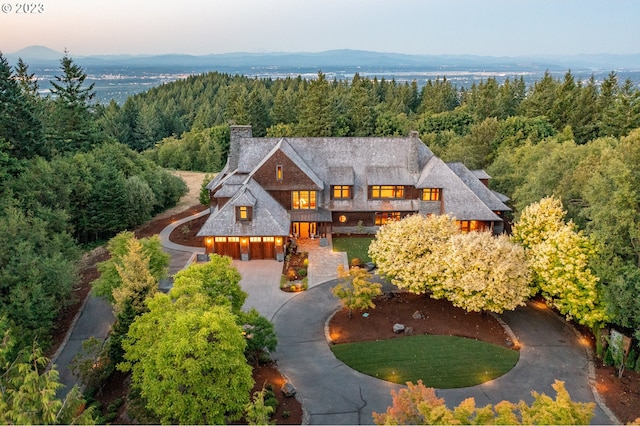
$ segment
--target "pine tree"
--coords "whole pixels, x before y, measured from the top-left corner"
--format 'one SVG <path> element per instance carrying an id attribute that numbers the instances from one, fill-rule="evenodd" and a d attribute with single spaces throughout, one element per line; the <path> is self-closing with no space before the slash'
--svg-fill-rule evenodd
<path id="1" fill-rule="evenodd" d="M 95 96 L 94 83 L 86 87 L 85 82 L 87 75 L 81 67 L 75 63 L 66 51 L 60 62 L 63 75 L 55 77 L 56 81 L 51 81 L 53 100 L 49 129 L 50 137 L 57 152 L 67 152 L 90 151 L 99 141 L 99 135 L 93 115 L 94 106 L 92 102 Z"/>
<path id="2" fill-rule="evenodd" d="M 44 156 L 48 155 L 45 145 L 42 122 L 40 121 L 35 102 L 35 98 L 31 99 L 22 89 L 6 58 L 0 52 L 0 138 L 8 142 L 10 155 L 17 158 L 31 158 L 37 155 Z"/>
<path id="3" fill-rule="evenodd" d="M 303 102 L 299 117 L 298 132 L 301 136 L 322 137 L 331 136 L 335 119 L 335 112 L 331 100 L 329 83 L 323 73 L 319 71 L 317 79 L 310 82 L 303 98 Z"/>

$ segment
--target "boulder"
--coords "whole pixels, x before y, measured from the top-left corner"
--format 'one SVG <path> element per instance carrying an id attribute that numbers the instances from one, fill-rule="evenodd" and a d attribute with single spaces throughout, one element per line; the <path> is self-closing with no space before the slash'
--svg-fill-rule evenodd
<path id="1" fill-rule="evenodd" d="M 386 291 L 388 292 L 384 292 L 383 297 L 385 300 L 389 300 L 394 298 L 395 297 L 395 293 L 391 291 Z"/>
<path id="2" fill-rule="evenodd" d="M 405 327 L 404 332 L 404 334 L 408 336 L 413 335 L 413 328 L 411 327 Z"/>
<path id="3" fill-rule="evenodd" d="M 296 392 L 296 391 L 295 387 L 289 382 L 287 382 L 282 386 L 281 390 L 284 396 L 287 397 L 291 397 L 295 396 Z"/>
<path id="4" fill-rule="evenodd" d="M 399 324 L 397 323 L 393 325 L 393 332 L 397 334 L 405 331 L 405 325 L 403 324 Z"/>
<path id="5" fill-rule="evenodd" d="M 419 311 L 415 311 L 412 316 L 412 318 L 417 320 L 420 319 L 424 319 L 425 317 L 423 313 Z"/>

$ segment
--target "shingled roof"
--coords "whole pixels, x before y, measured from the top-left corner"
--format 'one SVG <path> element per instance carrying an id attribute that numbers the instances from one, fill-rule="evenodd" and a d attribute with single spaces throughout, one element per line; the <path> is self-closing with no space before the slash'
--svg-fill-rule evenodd
<path id="1" fill-rule="evenodd" d="M 442 189 L 442 196 L 444 205 L 443 212 L 460 220 L 501 221 L 502 219 L 493 212 L 483 201 L 455 172 L 450 166 L 434 155 L 423 170 L 419 180 L 416 186 L 419 188 L 438 188 Z M 479 185 L 484 186 L 481 182 L 476 179 Z"/>
<path id="2" fill-rule="evenodd" d="M 202 236 L 216 235 L 239 236 L 280 236 L 289 234 L 290 221 L 288 212 L 275 200 L 253 179 L 249 180 L 241 187 L 230 201 L 220 208 L 215 208 L 197 235 Z M 252 221 L 236 221 L 235 206 L 250 205 L 254 207 Z"/>
<path id="3" fill-rule="evenodd" d="M 511 209 L 507 206 L 496 196 L 494 192 L 484 185 L 479 179 L 488 179 L 491 177 L 483 171 L 471 171 L 462 163 L 457 162 L 453 163 L 446 163 L 462 180 L 483 202 L 483 203 L 493 211 L 510 211 Z"/>
<path id="4" fill-rule="evenodd" d="M 331 221 L 331 211 L 375 212 L 384 211 L 396 211 L 429 213 L 435 210 L 434 202 L 423 202 L 418 199 L 369 199 L 368 188 L 372 185 L 399 185 L 442 189 L 442 203 L 438 210 L 460 220 L 503 221 L 495 212 L 511 210 L 503 203 L 507 198 L 488 189 L 480 180 L 489 178 L 485 171 L 470 171 L 461 163 L 444 164 L 414 133 L 408 137 L 351 137 L 327 138 L 309 137 L 254 138 L 245 126 L 232 139 L 230 159 L 224 169 L 207 187 L 219 198 L 232 198 L 222 207 L 216 207 L 198 235 L 242 235 L 253 236 L 288 235 L 290 221 Z M 311 212 L 286 211 L 253 177 L 275 154 L 284 155 L 310 179 L 310 190 L 319 190 L 318 209 Z M 251 221 L 236 221 L 234 207 L 251 201 L 254 211 Z M 350 185 L 353 191 L 349 200 L 331 200 L 331 185 Z"/>

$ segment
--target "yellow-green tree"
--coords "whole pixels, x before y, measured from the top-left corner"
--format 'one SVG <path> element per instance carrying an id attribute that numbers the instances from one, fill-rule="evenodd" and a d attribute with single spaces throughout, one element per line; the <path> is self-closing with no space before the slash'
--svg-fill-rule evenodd
<path id="1" fill-rule="evenodd" d="M 608 317 L 605 304 L 601 300 L 599 278 L 591 271 L 590 264 L 596 254 L 595 245 L 592 240 L 576 229 L 572 222 L 564 223 L 565 212 L 559 199 L 552 197 L 548 197 L 525 208 L 519 220 L 513 227 L 513 240 L 523 246 L 532 270 L 534 291 L 539 291 L 548 302 L 568 318 L 593 328 L 607 321 Z"/>
<path id="2" fill-rule="evenodd" d="M 392 404 L 384 414 L 373 413 L 375 423 L 381 425 L 413 424 L 417 425 L 478 424 L 526 424 L 554 424 L 577 425 L 589 424 L 594 412 L 595 402 L 585 403 L 572 401 L 564 386 L 564 382 L 556 380 L 552 386 L 556 393 L 556 399 L 537 392 L 532 392 L 535 401 L 530 405 L 521 400 L 517 405 L 507 401 L 501 401 L 494 406 L 490 404 L 483 407 L 477 407 L 473 398 L 469 398 L 453 409 L 446 408 L 444 399 L 437 397 L 433 388 L 426 388 L 420 380 L 416 385 L 408 381 L 407 388 L 391 392 L 393 400 Z"/>
<path id="3" fill-rule="evenodd" d="M 158 293 L 148 301 L 149 311 L 136 319 L 130 327 L 127 338 L 123 342 L 126 361 L 117 367 L 122 371 L 130 371 L 132 375 L 132 384 L 140 393 L 147 408 L 158 416 L 163 423 L 211 424 L 222 424 L 228 419 L 238 419 L 244 412 L 253 383 L 251 368 L 247 363 L 244 354 L 246 344 L 242 331 L 228 305 L 212 306 L 208 297 L 202 294 L 193 294 L 173 300 L 169 295 Z"/>
<path id="4" fill-rule="evenodd" d="M 402 289 L 421 294 L 440 282 L 445 266 L 441 260 L 446 252 L 445 247 L 450 237 L 460 232 L 451 218 L 445 215 L 431 216 L 413 215 L 405 218 L 400 221 L 395 221 L 381 227 L 369 247 L 369 256 L 377 266 L 379 274 L 389 279 L 391 283 Z"/>
<path id="5" fill-rule="evenodd" d="M 373 299 L 381 293 L 381 284 L 372 281 L 372 274 L 361 268 L 353 268 L 346 271 L 343 265 L 339 265 L 337 269 L 339 284 L 331 289 L 333 295 L 339 299 L 343 305 L 347 307 L 349 312 L 349 318 L 352 318 L 352 309 L 357 309 L 376 308 Z"/>
<path id="6" fill-rule="evenodd" d="M 229 305 L 234 313 L 239 313 L 247 296 L 239 284 L 241 277 L 237 269 L 233 267 L 231 258 L 212 254 L 209 262 L 201 264 L 193 264 L 177 273 L 174 277 L 174 283 L 170 294 L 171 298 L 186 297 L 202 294 L 210 298 L 209 304 Z"/>
<path id="7" fill-rule="evenodd" d="M 122 257 L 122 264 L 116 264 L 114 265 L 121 280 L 121 285 L 113 289 L 112 294 L 114 301 L 114 309 L 116 314 L 123 312 L 127 304 L 130 304 L 138 314 L 143 312 L 146 308 L 145 303 L 146 298 L 153 295 L 157 289 L 158 282 L 151 274 L 149 267 L 149 258 L 144 255 L 143 247 L 139 240 L 133 238 L 128 241 L 127 246 L 128 252 Z"/>
<path id="8" fill-rule="evenodd" d="M 488 232 L 472 232 L 454 235 L 450 238 L 446 255 L 440 261 L 447 266 L 440 282 L 431 288 L 433 298 L 446 298 L 455 305 L 468 311 L 488 311 L 500 313 L 506 310 L 512 310 L 524 304 L 531 295 L 531 290 L 529 286 L 530 274 L 522 247 L 514 243 L 505 235 L 495 236 Z"/>
<path id="9" fill-rule="evenodd" d="M 107 244 L 107 249 L 111 257 L 107 260 L 98 264 L 98 269 L 102 275 L 93 283 L 93 293 L 106 299 L 110 302 L 114 304 L 114 290 L 118 288 L 122 285 L 123 281 L 118 269 L 123 267 L 123 260 L 130 252 L 130 242 L 135 239 L 133 232 L 123 231 L 111 239 Z M 142 256 L 147 259 L 149 272 L 156 283 L 167 274 L 169 262 L 169 255 L 164 252 L 158 236 L 144 238 L 139 240 L 140 245 L 139 250 Z"/>
<path id="10" fill-rule="evenodd" d="M 495 237 L 487 232 L 462 234 L 449 216 L 428 216 L 414 215 L 381 227 L 369 249 L 369 255 L 378 268 L 380 274 L 388 278 L 398 287 L 417 294 L 431 293 L 432 297 L 446 299 L 467 311 L 489 311 L 500 312 L 513 309 L 522 304 L 531 294 L 528 285 L 529 276 L 523 250 L 503 237 Z"/>
<path id="11" fill-rule="evenodd" d="M 55 367 L 44 371 L 49 361 L 43 354 L 36 342 L 32 347 L 23 349 L 15 358 L 11 357 L 13 343 L 9 331 L 6 331 L 0 344 L 0 423 L 7 424 L 95 424 L 92 408 L 85 409 L 85 402 L 79 389 L 75 386 L 69 391 L 63 399 L 56 398 L 56 394 L 64 385 L 59 382 L 59 374 Z"/>

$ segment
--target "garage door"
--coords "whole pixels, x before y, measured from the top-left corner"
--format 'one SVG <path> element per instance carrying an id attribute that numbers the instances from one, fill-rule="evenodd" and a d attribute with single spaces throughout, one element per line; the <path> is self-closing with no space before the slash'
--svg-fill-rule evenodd
<path id="1" fill-rule="evenodd" d="M 240 241 L 239 237 L 215 237 L 214 252 L 220 255 L 224 255 L 229 256 L 234 259 L 240 259 Z"/>

